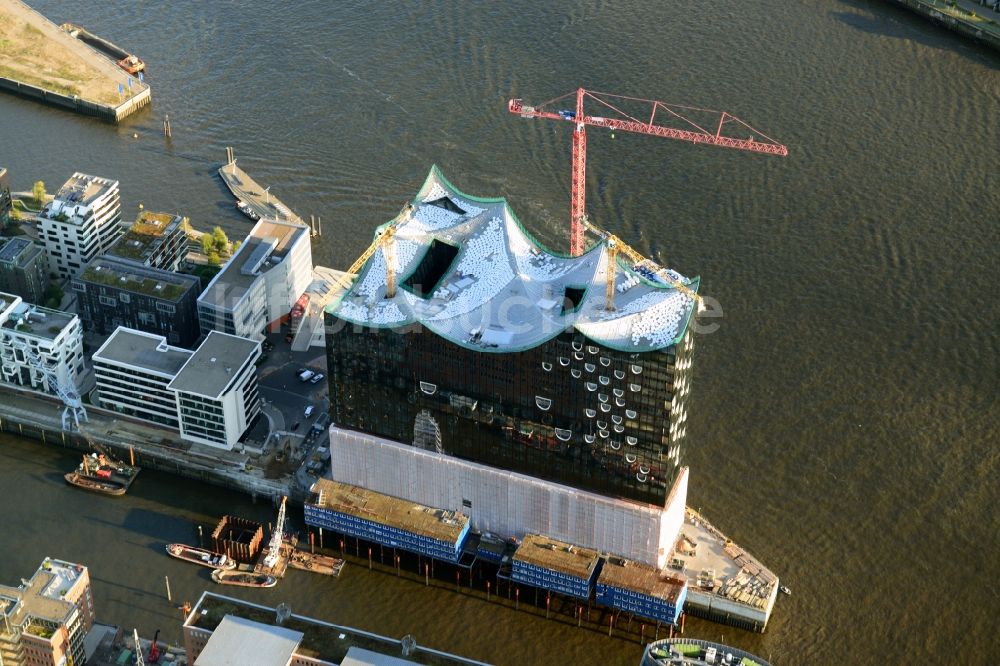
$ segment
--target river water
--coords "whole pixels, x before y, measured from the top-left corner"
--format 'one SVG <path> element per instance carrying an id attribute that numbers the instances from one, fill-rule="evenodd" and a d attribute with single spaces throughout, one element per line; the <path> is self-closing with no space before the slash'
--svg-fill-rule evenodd
<path id="1" fill-rule="evenodd" d="M 302 215 L 322 215 L 325 234 L 313 250 L 316 263 L 344 267 L 365 248 L 375 226 L 393 216 L 436 162 L 457 186 L 474 195 L 504 195 L 540 240 L 564 248 L 569 206 L 569 127 L 559 123 L 523 120 L 505 111 L 508 96 L 540 102 L 580 87 L 731 111 L 791 148 L 785 159 L 697 147 L 654 137 L 590 133 L 588 208 L 595 221 L 686 274 L 698 274 L 725 311 L 719 330 L 698 340 L 686 459 L 692 470 L 689 501 L 780 575 L 795 595 L 781 598 L 764 636 L 697 621 L 688 622 L 688 635 L 731 642 L 781 663 L 869 663 L 890 649 L 923 658 L 950 653 L 965 663 L 982 663 L 1000 632 L 998 484 L 998 247 L 1000 239 L 1000 58 L 885 3 L 848 0 L 715 2 L 692 7 L 660 2 L 299 2 L 64 3 L 41 0 L 35 6 L 55 21 L 76 21 L 147 59 L 155 104 L 118 128 L 7 96 L 0 97 L 0 159 L 19 190 L 42 178 L 52 191 L 75 170 L 119 178 L 125 207 L 183 211 L 199 227 L 220 224 L 234 237 L 248 228 L 212 174 L 232 145 L 242 166 Z M 48 554 L 89 564 L 102 619 L 179 638 L 175 612 L 163 598 L 163 575 L 170 575 L 175 599 L 192 599 L 211 584 L 202 572 L 161 556 L 163 543 L 196 538 L 192 526 L 229 512 L 266 519 L 273 510 L 244 497 L 149 472 L 118 502 L 63 488 L 59 475 L 75 462 L 58 449 L 4 437 L 0 470 L 7 530 L 0 580 L 15 582 Z M 418 641 L 498 663 L 637 663 L 639 646 L 386 576 L 351 571 L 336 583 L 297 576 L 251 598 L 394 636 L 413 631 Z M 159 135 L 164 114 L 171 115 L 173 140 Z"/>

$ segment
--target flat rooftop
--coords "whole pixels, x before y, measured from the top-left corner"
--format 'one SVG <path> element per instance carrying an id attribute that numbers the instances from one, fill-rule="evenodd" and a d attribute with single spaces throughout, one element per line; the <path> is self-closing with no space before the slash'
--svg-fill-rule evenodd
<path id="1" fill-rule="evenodd" d="M 171 302 L 178 302 L 192 289 L 198 289 L 200 285 L 199 277 L 150 267 L 114 256 L 100 256 L 90 262 L 78 280 L 117 288 Z"/>
<path id="2" fill-rule="evenodd" d="M 168 386 L 169 389 L 196 394 L 217 400 L 237 377 L 239 372 L 248 361 L 260 354 L 260 344 L 252 340 L 212 330 L 202 343 Z"/>
<path id="3" fill-rule="evenodd" d="M 139 215 L 135 223 L 127 230 L 110 251 L 111 254 L 141 262 L 151 257 L 167 238 L 178 232 L 186 218 L 176 215 L 143 211 Z"/>
<path id="4" fill-rule="evenodd" d="M 542 535 L 528 534 L 523 539 L 513 557 L 513 561 L 519 561 L 567 574 L 578 578 L 589 579 L 599 560 L 599 553 L 595 550 L 566 543 Z"/>
<path id="5" fill-rule="evenodd" d="M 219 622 L 193 666 L 285 666 L 289 663 L 304 635 L 301 631 L 297 631 L 252 620 L 234 615 L 227 615 Z"/>
<path id="6" fill-rule="evenodd" d="M 383 655 L 400 656 L 402 652 L 400 641 L 370 633 L 294 614 L 281 625 L 285 629 L 303 634 L 295 654 L 336 664 L 343 663 L 353 647 Z M 271 626 L 277 617 L 275 609 L 205 591 L 183 624 L 214 632 L 226 617 L 236 617 Z M 407 657 L 409 663 L 422 664 L 428 666 L 453 666 L 482 663 L 437 651 L 418 645 L 414 653 Z"/>
<path id="7" fill-rule="evenodd" d="M 165 337 L 119 326 L 114 332 L 93 356 L 94 361 L 99 360 L 138 367 L 152 372 L 173 378 L 193 354 L 193 352 L 168 345 Z"/>
<path id="8" fill-rule="evenodd" d="M 668 557 L 667 561 L 684 567 L 677 572 L 686 575 L 690 590 L 712 593 L 744 605 L 769 612 L 768 606 L 773 600 L 775 587 L 778 583 L 778 577 L 732 541 L 695 511 L 688 507 L 675 547 Z"/>
<path id="9" fill-rule="evenodd" d="M 314 484 L 312 490 L 318 496 L 315 502 L 316 506 L 333 510 L 435 539 L 451 543 L 457 542 L 469 521 L 465 514 L 425 506 L 358 487 L 322 478 Z"/>
<path id="10" fill-rule="evenodd" d="M 9 263 L 14 262 L 25 249 L 33 245 L 32 241 L 22 237 L 15 237 L 7 239 L 0 239 L 0 243 L 5 240 L 7 241 L 0 246 L 0 262 Z"/>
<path id="11" fill-rule="evenodd" d="M 644 594 L 675 604 L 679 598 L 686 584 L 686 579 L 667 572 L 659 570 L 644 564 L 615 557 L 610 557 L 606 561 L 598 578 L 598 583 L 625 589 Z"/>
<path id="12" fill-rule="evenodd" d="M 3 323 L 1 327 L 48 340 L 54 340 L 77 316 L 71 313 L 47 308 L 27 303 L 21 302 L 10 310 L 9 316 Z M 0 299 L 10 304 L 14 297 L 8 294 L 0 294 Z"/>
<path id="13" fill-rule="evenodd" d="M 118 185 L 117 181 L 106 178 L 75 172 L 62 186 L 55 196 L 55 200 L 75 205 L 89 206 L 96 200 Z"/>

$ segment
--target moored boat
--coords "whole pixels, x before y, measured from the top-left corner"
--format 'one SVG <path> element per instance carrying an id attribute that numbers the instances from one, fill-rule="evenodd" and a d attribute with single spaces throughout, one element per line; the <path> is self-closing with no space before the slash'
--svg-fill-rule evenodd
<path id="1" fill-rule="evenodd" d="M 260 218 L 259 214 L 248 204 L 242 200 L 238 200 L 236 204 L 237 209 L 250 219 L 257 222 Z"/>
<path id="2" fill-rule="evenodd" d="M 218 569 L 214 569 L 211 575 L 214 582 L 221 584 L 249 587 L 267 588 L 272 587 L 278 582 L 276 578 L 268 575 L 251 572 L 229 571 Z"/>
<path id="3" fill-rule="evenodd" d="M 73 471 L 64 475 L 64 478 L 68 484 L 86 490 L 112 496 L 120 496 L 124 495 L 127 489 L 126 484 L 103 477 Z"/>
<path id="4" fill-rule="evenodd" d="M 173 557 L 189 562 L 214 569 L 225 570 L 230 570 L 235 569 L 237 563 L 224 554 L 218 553 L 201 548 L 194 547 L 183 544 L 174 543 L 166 546 L 166 552 Z"/>

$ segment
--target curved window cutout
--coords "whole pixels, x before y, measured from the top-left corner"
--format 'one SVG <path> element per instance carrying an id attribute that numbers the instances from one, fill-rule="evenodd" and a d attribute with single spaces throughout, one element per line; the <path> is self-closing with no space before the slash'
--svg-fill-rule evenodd
<path id="1" fill-rule="evenodd" d="M 641 386 L 637 384 L 630 384 L 629 387 L 632 392 L 640 392 L 641 390 Z"/>
<path id="2" fill-rule="evenodd" d="M 592 392 L 597 390 L 597 384 L 592 382 L 587 382 L 586 385 L 587 390 Z"/>
<path id="3" fill-rule="evenodd" d="M 614 424 L 613 429 L 616 433 L 623 433 L 625 429 L 624 426 L 620 425 L 615 425 Z"/>
<path id="4" fill-rule="evenodd" d="M 595 365 L 590 363 L 586 363 L 584 367 L 585 367 L 586 371 L 591 373 L 595 371 L 596 370 L 596 366 Z"/>
<path id="5" fill-rule="evenodd" d="M 582 341 L 574 340 L 571 344 L 574 351 L 582 351 L 583 349 L 583 345 Z"/>
<path id="6" fill-rule="evenodd" d="M 621 424 L 623 420 L 621 416 L 619 415 L 612 415 L 611 419 L 613 423 L 617 424 Z"/>
<path id="7" fill-rule="evenodd" d="M 429 382 L 421 381 L 419 383 L 420 390 L 424 393 L 428 395 L 432 395 L 436 393 L 437 389 L 437 385 Z"/>
<path id="8" fill-rule="evenodd" d="M 631 446 L 636 446 L 637 444 L 637 438 L 633 436 L 627 436 L 626 439 L 627 443 Z"/>
<path id="9" fill-rule="evenodd" d="M 631 419 L 635 419 L 637 417 L 637 413 L 635 410 L 627 409 L 625 413 L 627 418 Z"/>
<path id="10" fill-rule="evenodd" d="M 591 354 L 598 354 L 600 350 L 599 347 L 588 345 L 588 352 Z"/>
<path id="11" fill-rule="evenodd" d="M 626 403 L 624 399 L 622 398 L 616 398 L 615 401 L 616 406 L 620 407 L 624 407 Z"/>
<path id="12" fill-rule="evenodd" d="M 582 361 L 584 357 L 583 353 L 581 352 L 574 352 L 573 356 L 575 360 Z"/>
<path id="13" fill-rule="evenodd" d="M 625 375 L 625 372 L 621 370 L 614 370 L 614 375 L 616 379 L 620 380 L 624 379 Z"/>
<path id="14" fill-rule="evenodd" d="M 606 421 L 599 421 L 598 420 L 597 425 L 600 430 L 606 430 L 608 426 Z"/>
<path id="15" fill-rule="evenodd" d="M 604 430 L 600 430 L 598 433 L 600 437 L 605 438 L 607 438 L 609 434 L 608 431 Z"/>
<path id="16" fill-rule="evenodd" d="M 560 357 L 559 356 L 558 361 L 560 365 L 561 366 L 565 367 L 569 365 L 570 361 L 568 358 L 564 357 Z"/>
<path id="17" fill-rule="evenodd" d="M 558 428 L 554 428 L 555 437 L 561 441 L 569 441 L 572 435 L 572 431 Z"/>
<path id="18" fill-rule="evenodd" d="M 620 442 L 613 440 L 610 443 L 611 448 L 614 450 L 618 450 L 622 447 L 621 446 Z"/>
<path id="19" fill-rule="evenodd" d="M 644 475 L 648 474 L 650 470 L 650 468 L 644 465 L 640 465 L 639 468 L 639 472 Z"/>
<path id="20" fill-rule="evenodd" d="M 636 462 L 637 458 L 634 454 L 628 453 L 626 454 L 625 455 L 625 460 L 630 464 L 634 463 Z"/>
<path id="21" fill-rule="evenodd" d="M 590 408 L 586 408 L 588 409 L 585 409 L 585 415 L 589 418 L 594 418 L 596 415 L 596 410 Z"/>
<path id="22" fill-rule="evenodd" d="M 600 376 L 599 379 L 600 384 L 605 386 L 609 385 L 610 381 L 609 377 L 604 376 Z"/>
<path id="23" fill-rule="evenodd" d="M 624 397 L 624 391 L 623 389 L 615 388 L 613 391 L 614 395 L 619 398 Z"/>
<path id="24" fill-rule="evenodd" d="M 539 396 L 535 396 L 536 406 L 543 411 L 548 411 L 552 404 L 552 399 L 546 398 Z"/>
<path id="25" fill-rule="evenodd" d="M 582 374 L 582 373 L 579 369 L 573 368 L 575 369 L 571 369 L 571 374 L 573 378 L 580 378 Z"/>
<path id="26" fill-rule="evenodd" d="M 606 413 L 610 411 L 611 407 L 607 404 L 602 402 L 599 406 L 599 407 L 601 411 Z"/>
<path id="27" fill-rule="evenodd" d="M 644 475 L 640 472 L 641 473 L 637 473 L 636 477 L 638 482 L 642 483 L 645 483 L 647 479 L 646 475 Z"/>
<path id="28" fill-rule="evenodd" d="M 608 357 L 602 357 L 599 359 L 602 366 L 606 367 L 610 366 L 611 361 Z"/>
<path id="29" fill-rule="evenodd" d="M 633 364 L 632 366 L 631 364 L 631 370 L 633 374 L 638 375 L 642 373 L 642 366 Z"/>
<path id="30" fill-rule="evenodd" d="M 603 403 L 604 403 L 608 402 L 609 398 L 610 397 L 606 394 L 600 393 L 598 396 L 599 401 Z"/>
<path id="31" fill-rule="evenodd" d="M 550 362 L 542 362 L 542 366 L 543 370 L 548 371 L 546 372 L 551 371 L 553 366 Z"/>
<path id="32" fill-rule="evenodd" d="M 586 434 L 584 437 L 586 443 L 591 444 L 593 444 L 596 440 L 595 436 L 591 434 Z"/>

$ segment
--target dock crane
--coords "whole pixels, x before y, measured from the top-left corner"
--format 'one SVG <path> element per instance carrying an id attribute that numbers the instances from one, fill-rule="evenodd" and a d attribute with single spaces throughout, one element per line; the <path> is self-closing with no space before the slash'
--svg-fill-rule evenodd
<path id="1" fill-rule="evenodd" d="M 268 546 L 268 552 L 264 559 L 265 566 L 269 567 L 274 567 L 277 563 L 281 554 L 281 548 L 283 543 L 286 503 L 287 497 L 283 496 L 280 505 L 277 521 Z"/>
<path id="2" fill-rule="evenodd" d="M 788 149 L 729 113 L 672 104 L 657 101 L 578 89 L 537 106 L 526 105 L 521 98 L 511 99 L 508 104 L 509 111 L 525 118 L 541 118 L 574 122 L 572 157 L 570 255 L 579 257 L 584 251 L 585 214 L 586 164 L 586 127 L 590 125 L 610 129 L 664 137 L 691 142 L 786 157 Z M 643 120 L 619 108 L 626 103 L 649 108 L 649 120 Z M 602 105 L 602 113 L 614 114 L 607 117 L 588 115 L 584 109 L 585 98 Z M 749 135 L 746 139 L 722 134 L 726 125 L 738 126 Z M 560 103 L 575 94 L 575 109 L 560 109 Z M 706 116 L 712 123 L 694 120 L 692 112 Z M 678 126 L 668 126 L 662 122 L 670 122 Z"/>
<path id="3" fill-rule="evenodd" d="M 88 420 L 86 409 L 75 385 L 71 382 L 64 382 L 50 365 L 40 355 L 37 350 L 22 339 L 14 338 L 11 342 L 13 347 L 21 352 L 25 360 L 33 369 L 39 373 L 52 392 L 63 402 L 64 408 L 62 416 L 62 423 L 63 429 L 69 431 L 80 429 L 80 423 Z"/>

